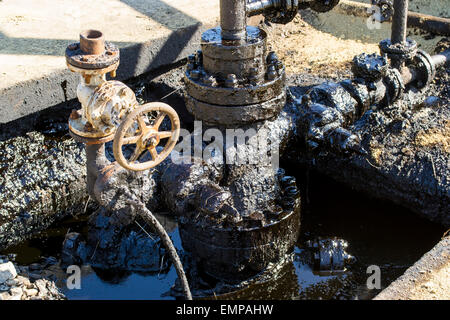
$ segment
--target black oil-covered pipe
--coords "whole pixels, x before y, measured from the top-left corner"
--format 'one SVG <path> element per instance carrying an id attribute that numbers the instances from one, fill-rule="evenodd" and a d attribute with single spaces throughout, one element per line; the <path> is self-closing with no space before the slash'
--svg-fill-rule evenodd
<path id="1" fill-rule="evenodd" d="M 409 0 L 394 0 L 394 12 L 391 31 L 391 44 L 396 44 L 398 43 L 402 44 L 406 42 L 407 21 L 408 17 L 408 8 Z"/>
<path id="2" fill-rule="evenodd" d="M 86 145 L 86 156 L 87 178 L 87 189 L 88 193 L 92 199 L 96 199 L 94 192 L 94 186 L 98 177 L 100 171 L 111 163 L 105 156 L 105 144 L 98 144 Z"/>

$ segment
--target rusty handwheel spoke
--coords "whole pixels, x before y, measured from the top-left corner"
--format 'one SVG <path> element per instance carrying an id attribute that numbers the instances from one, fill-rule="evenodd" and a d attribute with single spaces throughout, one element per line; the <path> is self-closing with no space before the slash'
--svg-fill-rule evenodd
<path id="1" fill-rule="evenodd" d="M 160 113 L 154 121 L 153 126 L 155 129 L 159 129 L 160 126 L 166 116 L 166 114 L 164 113 Z"/>
<path id="2" fill-rule="evenodd" d="M 145 149 L 141 149 L 139 145 L 136 145 L 136 147 L 131 157 L 130 156 L 130 161 L 133 161 L 131 162 L 138 160 L 141 155 L 145 152 Z"/>
<path id="3" fill-rule="evenodd" d="M 134 171 L 140 171 L 149 169 L 156 166 L 168 156 L 174 147 L 178 139 L 180 130 L 180 122 L 177 113 L 169 105 L 162 103 L 157 102 L 153 103 L 149 103 L 137 108 L 127 116 L 118 129 L 114 137 L 113 148 L 114 155 L 118 163 L 125 168 Z M 123 150 L 123 146 L 131 144 L 136 144 L 133 154 L 126 159 Z M 170 130 L 162 131 L 158 131 L 161 124 L 167 116 L 170 120 L 171 126 Z M 139 162 L 141 158 L 146 159 L 143 155 L 148 150 L 152 159 L 144 162 Z M 166 139 L 161 152 L 158 153 L 157 147 L 162 139 Z M 147 116 L 149 113 L 157 115 L 153 119 Z M 149 119 L 151 124 L 146 123 Z M 126 136 L 132 133 L 132 136 Z"/>
<path id="4" fill-rule="evenodd" d="M 140 136 L 133 136 L 131 137 L 127 137 L 123 139 L 123 143 L 124 145 L 127 144 L 136 144 L 140 138 Z"/>
<path id="5" fill-rule="evenodd" d="M 170 138 L 172 136 L 173 132 L 171 131 L 164 131 L 160 132 L 156 133 L 156 134 L 159 138 L 160 139 Z"/>
<path id="6" fill-rule="evenodd" d="M 145 124 L 144 116 L 137 115 L 137 119 L 138 125 L 141 131 L 141 132 L 145 130 L 147 127 L 146 122 Z"/>
<path id="7" fill-rule="evenodd" d="M 153 160 L 156 160 L 158 158 L 158 154 L 156 148 L 152 147 L 147 150 L 149 151 L 151 155 Z"/>

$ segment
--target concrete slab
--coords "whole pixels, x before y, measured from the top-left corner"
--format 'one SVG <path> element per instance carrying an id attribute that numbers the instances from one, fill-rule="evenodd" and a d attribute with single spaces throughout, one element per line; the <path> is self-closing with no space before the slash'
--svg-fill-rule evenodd
<path id="1" fill-rule="evenodd" d="M 123 80 L 181 59 L 198 49 L 201 32 L 207 28 L 217 24 L 219 13 L 219 0 L 92 0 L 1 0 L 0 5 L 0 124 L 12 121 L 76 97 L 75 92 L 78 77 L 68 71 L 65 64 L 64 51 L 67 45 L 78 40 L 80 31 L 87 29 L 98 29 L 103 31 L 106 39 L 118 45 L 121 50 L 121 64 L 118 70 L 118 79 Z"/>
<path id="2" fill-rule="evenodd" d="M 374 298 L 374 300 L 450 300 L 450 237 L 445 237 L 431 250 L 412 266 L 400 277 Z"/>

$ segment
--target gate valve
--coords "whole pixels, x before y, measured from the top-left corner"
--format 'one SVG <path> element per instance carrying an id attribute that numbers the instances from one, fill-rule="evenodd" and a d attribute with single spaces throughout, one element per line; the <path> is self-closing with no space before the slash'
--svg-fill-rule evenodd
<path id="1" fill-rule="evenodd" d="M 80 42 L 71 44 L 67 47 L 65 55 L 68 68 L 72 71 L 80 74 L 80 82 L 77 88 L 77 96 L 82 105 L 81 109 L 72 111 L 69 120 L 69 133 L 78 141 L 88 144 L 101 144 L 114 140 L 113 145 L 114 156 L 119 164 L 128 170 L 137 171 L 147 170 L 156 166 L 168 156 L 174 147 L 179 136 L 180 122 L 176 111 L 166 104 L 157 102 L 139 106 L 134 92 L 126 85 L 120 81 L 106 80 L 107 72 L 114 78 L 119 64 L 120 51 L 113 43 L 105 42 L 102 32 L 95 30 L 88 30 L 80 33 Z M 159 127 L 166 116 L 170 119 L 171 129 L 167 131 L 159 131 Z M 125 157 L 123 147 L 130 144 L 136 144 L 134 151 L 129 159 Z M 150 152 L 151 160 L 139 162 L 145 150 Z M 159 155 L 156 147 L 167 139 L 162 151 Z"/>

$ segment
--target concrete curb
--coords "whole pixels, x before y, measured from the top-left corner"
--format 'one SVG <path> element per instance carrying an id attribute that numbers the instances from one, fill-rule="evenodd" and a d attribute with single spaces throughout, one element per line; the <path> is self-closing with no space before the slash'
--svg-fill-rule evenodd
<path id="1" fill-rule="evenodd" d="M 73 74 L 68 70 L 60 70 L 42 78 L 25 81 L 0 90 L 0 124 L 4 124 L 40 111 L 63 102 L 76 98 L 76 88 L 79 81 L 77 74 Z M 172 64 L 186 57 L 198 49 L 202 32 L 212 26 L 198 23 L 172 32 L 170 35 L 146 42 L 133 45 L 121 49 L 121 62 L 117 74 L 117 80 L 125 80 L 166 65 Z"/>
<path id="2" fill-rule="evenodd" d="M 428 252 L 418 261 L 414 265 L 407 269 L 403 275 L 393 282 L 390 285 L 374 298 L 374 300 L 405 300 L 416 299 L 415 293 L 419 290 L 420 287 L 427 287 L 425 283 L 430 282 L 439 283 L 445 286 L 449 286 L 450 279 L 435 279 L 436 275 L 441 271 L 446 271 L 447 273 L 450 266 L 450 237 L 446 237 L 439 242 L 433 249 Z M 421 297 L 424 299 L 449 299 L 450 292 L 447 292 L 447 297 L 441 296 L 437 293 L 436 296 L 429 295 Z"/>

